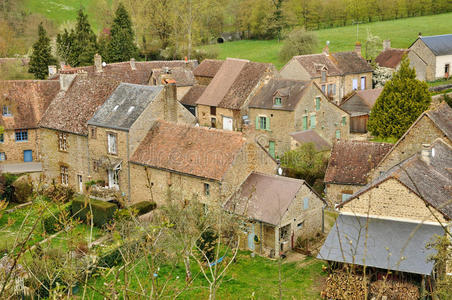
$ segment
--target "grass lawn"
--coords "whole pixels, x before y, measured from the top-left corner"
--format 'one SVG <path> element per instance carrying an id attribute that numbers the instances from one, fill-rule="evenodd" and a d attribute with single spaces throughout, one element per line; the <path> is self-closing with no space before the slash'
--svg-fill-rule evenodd
<path id="1" fill-rule="evenodd" d="M 448 78 L 450 79 L 445 80 L 447 79 L 441 79 L 430 82 L 428 82 L 426 83 L 430 86 L 428 87 L 433 87 L 443 85 L 452 84 L 452 78 Z"/>
<path id="2" fill-rule="evenodd" d="M 218 291 L 217 296 L 220 299 L 274 299 L 278 297 L 278 262 L 259 257 L 251 258 L 249 252 L 240 252 L 236 263 L 232 264 L 223 282 Z M 324 276 L 326 275 L 322 270 L 322 261 L 311 258 L 308 258 L 300 262 L 283 263 L 282 267 L 283 289 L 283 299 L 320 299 L 320 291 Z M 192 262 L 192 271 L 194 279 L 191 287 L 182 294 L 179 298 L 186 299 L 204 299 L 208 298 L 208 284 L 200 272 L 195 262 Z M 145 265 L 144 259 L 133 267 L 134 274 L 130 278 L 133 290 L 141 291 L 140 284 L 148 291 L 151 289 L 150 280 L 150 275 Z M 185 284 L 185 268 L 181 265 L 177 267 L 169 288 L 172 291 L 184 288 Z M 108 275 L 107 278 L 101 277 L 93 278 L 91 283 L 98 289 L 102 289 L 105 282 L 109 282 L 112 278 Z M 88 299 L 102 299 L 104 298 L 90 289 Z M 159 278 L 165 277 L 166 268 L 161 268 L 159 274 Z"/>
<path id="3" fill-rule="evenodd" d="M 364 24 L 359 25 L 359 35 L 358 40 L 364 43 L 367 36 L 368 30 L 382 39 L 390 39 L 394 48 L 407 48 L 414 42 L 420 31 L 424 36 L 450 33 L 452 24 L 452 13 L 438 15 L 418 17 Z M 230 57 L 240 58 L 260 62 L 268 62 L 273 63 L 280 69 L 285 63 L 278 60 L 278 54 L 282 44 L 275 40 L 265 41 L 257 41 L 245 40 L 243 41 L 231 42 L 218 45 L 206 46 L 207 47 L 219 47 L 221 60 Z M 356 39 L 356 26 L 348 26 L 339 28 L 325 29 L 316 31 L 319 41 L 319 47 L 317 53 L 321 51 L 327 41 L 330 41 L 330 51 L 335 52 L 353 50 Z M 363 55 L 365 50 L 363 44 Z"/>

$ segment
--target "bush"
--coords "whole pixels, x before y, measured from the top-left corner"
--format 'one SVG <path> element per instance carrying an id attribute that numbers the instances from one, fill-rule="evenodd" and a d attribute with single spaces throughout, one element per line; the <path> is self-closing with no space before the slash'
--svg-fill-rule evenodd
<path id="1" fill-rule="evenodd" d="M 14 188 L 13 184 L 15 180 L 19 177 L 17 175 L 9 174 L 1 174 L 0 177 L 0 193 L 1 199 L 5 199 L 9 202 L 13 202 L 14 198 Z"/>
<path id="2" fill-rule="evenodd" d="M 64 206 L 59 209 L 61 210 L 55 210 L 50 213 L 50 212 L 45 214 L 42 219 L 42 226 L 44 231 L 48 234 L 53 234 L 59 231 L 64 227 L 64 223 L 63 221 L 68 219 L 71 213 L 71 203 L 69 203 Z"/>
<path id="3" fill-rule="evenodd" d="M 142 201 L 133 204 L 129 206 L 129 208 L 137 211 L 137 215 L 139 216 L 147 213 L 155 209 L 156 208 L 156 204 L 155 202 L 147 201 Z"/>
<path id="4" fill-rule="evenodd" d="M 87 200 L 85 203 L 85 197 L 81 196 L 74 199 L 71 206 L 72 216 L 80 219 L 84 221 L 90 220 L 89 216 L 90 214 L 90 208 L 89 204 L 91 204 L 92 213 L 93 217 L 93 222 L 96 227 L 101 227 L 108 223 L 114 216 L 115 212 L 118 208 L 115 204 L 103 201 L 93 199 L 89 199 L 89 203 Z"/>
<path id="5" fill-rule="evenodd" d="M 298 28 L 289 33 L 284 42 L 279 54 L 281 61 L 286 62 L 296 55 L 301 55 L 310 54 L 315 52 L 318 46 L 318 41 L 317 37 L 315 33 L 311 31 L 307 31 L 302 28 Z"/>
<path id="6" fill-rule="evenodd" d="M 64 203 L 72 201 L 73 197 L 75 193 L 73 189 L 73 188 L 59 184 L 56 184 L 54 181 L 51 186 L 44 190 L 43 195 L 44 193 L 44 196 L 53 201 L 61 202 Z"/>
<path id="7" fill-rule="evenodd" d="M 29 202 L 31 198 L 33 193 L 33 187 L 31 183 L 30 178 L 27 176 L 23 176 L 19 178 L 12 184 L 14 188 L 14 194 L 13 201 L 17 203 L 24 203 Z"/>

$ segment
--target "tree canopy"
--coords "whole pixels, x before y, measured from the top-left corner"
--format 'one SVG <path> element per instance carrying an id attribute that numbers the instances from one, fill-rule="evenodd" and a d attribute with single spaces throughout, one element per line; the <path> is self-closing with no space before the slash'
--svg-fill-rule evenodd
<path id="1" fill-rule="evenodd" d="M 41 22 L 38 27 L 38 39 L 33 46 L 33 52 L 30 59 L 28 72 L 34 74 L 35 79 L 45 79 L 48 74 L 48 66 L 56 64 L 56 59 L 52 55 L 51 51 L 50 40 Z"/>
<path id="2" fill-rule="evenodd" d="M 431 101 L 431 97 L 428 90 L 428 85 L 424 82 L 417 80 L 414 68 L 410 68 L 408 58 L 405 56 L 402 61 L 400 68 L 393 76 L 393 78 L 386 83 L 383 90 L 372 109 L 368 124 L 368 130 L 375 136 L 386 138 L 391 137 L 400 138 L 417 118 L 423 112 L 428 109 Z"/>
<path id="3" fill-rule="evenodd" d="M 306 32 L 303 28 L 299 28 L 292 31 L 287 37 L 284 41 L 284 43 L 280 51 L 280 60 L 286 62 L 294 56 L 314 53 L 318 46 L 318 40 L 316 34 L 313 32 Z"/>

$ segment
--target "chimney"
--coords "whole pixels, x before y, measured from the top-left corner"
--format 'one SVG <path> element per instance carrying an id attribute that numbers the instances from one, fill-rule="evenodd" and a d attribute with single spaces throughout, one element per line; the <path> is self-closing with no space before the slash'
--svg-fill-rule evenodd
<path id="1" fill-rule="evenodd" d="M 98 54 L 96 53 L 94 56 L 94 62 L 96 74 L 97 73 L 103 72 L 102 59 L 102 57 Z"/>
<path id="2" fill-rule="evenodd" d="M 430 144 L 422 144 L 421 157 L 422 160 L 428 164 L 430 164 L 430 160 L 432 156 L 433 151 L 431 150 L 434 150 L 430 148 Z"/>
<path id="3" fill-rule="evenodd" d="M 418 34 L 418 38 L 422 38 L 422 33 L 420 31 Z"/>
<path id="4" fill-rule="evenodd" d="M 356 42 L 355 47 L 355 51 L 358 55 L 359 56 L 361 57 L 362 56 L 361 51 L 361 44 L 360 42 Z"/>
<path id="5" fill-rule="evenodd" d="M 391 40 L 384 40 L 383 43 L 383 51 L 385 51 L 391 49 Z"/>
<path id="6" fill-rule="evenodd" d="M 59 79 L 60 83 L 60 90 L 65 91 L 67 91 L 71 85 L 73 81 L 77 75 L 75 72 L 68 70 L 67 71 L 61 70 L 63 71 L 60 71 Z"/>
<path id="7" fill-rule="evenodd" d="M 55 65 L 49 65 L 48 68 L 48 76 L 50 77 L 56 74 L 57 72 L 57 66 Z"/>
<path id="8" fill-rule="evenodd" d="M 136 65 L 135 60 L 136 59 L 132 58 L 130 60 L 130 66 L 132 70 L 136 70 Z"/>
<path id="9" fill-rule="evenodd" d="M 177 88 L 175 82 L 173 81 L 168 80 L 169 82 L 165 84 L 164 97 L 164 120 L 166 121 L 173 122 L 177 123 L 178 115 L 178 111 Z"/>

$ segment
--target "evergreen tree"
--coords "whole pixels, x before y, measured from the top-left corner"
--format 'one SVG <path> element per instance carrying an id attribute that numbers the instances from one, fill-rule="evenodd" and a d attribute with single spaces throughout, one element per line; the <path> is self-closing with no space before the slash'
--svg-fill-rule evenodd
<path id="1" fill-rule="evenodd" d="M 408 58 L 404 57 L 399 70 L 393 76 L 393 78 L 386 83 L 382 92 L 372 109 L 368 124 L 368 130 L 375 136 L 386 138 L 391 137 L 400 138 L 417 118 L 423 112 L 428 109 L 431 101 L 431 97 L 429 93 L 427 84 L 416 79 L 416 73 L 414 68 L 410 68 Z"/>
<path id="2" fill-rule="evenodd" d="M 72 29 L 69 33 L 66 29 L 63 34 L 57 34 L 57 49 L 58 53 L 66 62 L 68 64 L 74 67 L 79 66 L 89 65 L 93 64 L 94 55 L 98 50 L 97 40 L 96 36 L 92 30 L 87 18 L 87 16 L 81 8 L 78 13 L 76 26 L 75 30 Z"/>
<path id="3" fill-rule="evenodd" d="M 137 47 L 135 43 L 135 37 L 134 32 L 132 28 L 132 22 L 129 15 L 127 11 L 122 3 L 120 3 L 116 11 L 115 16 L 111 30 L 111 35 L 110 40 L 107 46 L 106 53 L 106 58 L 108 62 L 114 62 L 127 61 L 137 56 L 138 51 Z"/>
<path id="4" fill-rule="evenodd" d="M 33 46 L 33 52 L 30 59 L 28 72 L 34 74 L 35 79 L 45 79 L 48 74 L 48 66 L 56 64 L 56 59 L 52 56 L 51 51 L 50 40 L 47 35 L 46 31 L 41 22 L 38 27 L 38 39 Z"/>

